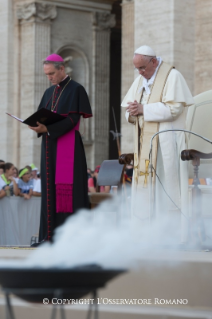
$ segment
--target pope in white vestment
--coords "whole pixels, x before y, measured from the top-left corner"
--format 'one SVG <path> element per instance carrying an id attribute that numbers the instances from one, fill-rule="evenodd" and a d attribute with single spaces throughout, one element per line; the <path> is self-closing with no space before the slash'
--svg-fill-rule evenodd
<path id="1" fill-rule="evenodd" d="M 194 103 L 193 98 L 184 78 L 181 73 L 172 66 L 162 61 L 161 57 L 156 57 L 154 52 L 149 46 L 142 46 L 135 51 L 133 62 L 140 74 L 133 83 L 121 104 L 122 107 L 127 107 L 126 114 L 126 118 L 128 122 L 135 125 L 135 133 L 134 140 L 135 144 L 134 159 L 133 191 L 132 204 L 132 217 L 139 222 L 148 219 L 149 211 L 144 208 L 144 199 L 147 203 L 148 191 L 148 187 L 147 168 L 149 156 L 151 137 L 158 131 L 174 129 L 185 129 L 187 107 Z M 159 134 L 154 140 L 153 147 L 153 165 L 159 178 L 153 176 L 154 186 L 154 216 L 156 219 L 167 218 L 180 221 L 176 223 L 176 227 L 180 228 L 181 243 L 187 241 L 187 224 L 188 180 L 188 176 L 187 163 L 180 160 L 181 151 L 186 148 L 186 137 L 184 132 L 168 132 Z M 140 204 L 134 206 L 135 196 L 140 199 Z"/>

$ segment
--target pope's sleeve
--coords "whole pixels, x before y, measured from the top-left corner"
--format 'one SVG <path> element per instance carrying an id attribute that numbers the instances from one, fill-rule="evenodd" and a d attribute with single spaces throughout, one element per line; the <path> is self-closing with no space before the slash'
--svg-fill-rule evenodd
<path id="1" fill-rule="evenodd" d="M 176 103 L 172 102 L 167 103 L 157 102 L 158 103 L 153 103 L 144 105 L 143 107 L 144 121 L 161 122 L 172 121 L 176 119 L 183 111 L 184 106 L 183 103 Z"/>
<path id="2" fill-rule="evenodd" d="M 141 78 L 140 74 L 134 81 L 124 98 L 121 104 L 122 107 L 128 107 L 128 102 L 132 102 L 134 101 L 136 97 L 136 92 Z M 129 112 L 126 111 L 125 113 L 125 117 L 128 123 L 135 124 L 136 117 L 130 115 Z"/>
<path id="3" fill-rule="evenodd" d="M 185 106 L 193 105 L 193 98 L 189 89 L 186 82 L 181 73 L 174 69 L 170 73 L 166 82 L 163 92 L 162 98 L 162 102 L 153 103 L 145 104 L 143 108 L 144 118 L 145 121 L 151 121 L 160 122 L 173 121 L 182 113 Z"/>

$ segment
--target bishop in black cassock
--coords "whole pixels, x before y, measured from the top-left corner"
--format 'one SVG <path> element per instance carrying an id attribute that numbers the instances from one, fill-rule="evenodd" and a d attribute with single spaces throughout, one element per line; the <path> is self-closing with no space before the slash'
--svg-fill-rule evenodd
<path id="1" fill-rule="evenodd" d="M 53 124 L 46 126 L 39 123 L 37 127 L 30 127 L 40 135 L 42 134 L 41 159 L 41 185 L 42 189 L 41 210 L 39 241 L 52 239 L 53 232 L 55 228 L 63 223 L 67 217 L 74 213 L 81 208 L 89 208 L 88 192 L 87 185 L 87 167 L 84 149 L 81 136 L 78 130 L 80 117 L 88 118 L 92 116 L 92 112 L 86 91 L 81 85 L 73 80 L 65 74 L 64 62 L 62 57 L 52 53 L 44 62 L 44 71 L 53 85 L 45 91 L 38 109 L 44 108 L 63 115 L 65 119 Z"/>

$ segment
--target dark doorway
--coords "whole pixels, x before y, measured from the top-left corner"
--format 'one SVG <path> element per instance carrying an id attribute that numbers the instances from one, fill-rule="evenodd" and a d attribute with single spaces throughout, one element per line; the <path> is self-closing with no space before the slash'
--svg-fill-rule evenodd
<path id="1" fill-rule="evenodd" d="M 111 13 L 116 15 L 116 26 L 111 29 L 110 52 L 110 110 L 109 127 L 110 131 L 115 131 L 115 124 L 112 109 L 113 107 L 115 115 L 116 121 L 117 129 L 120 134 L 120 121 L 121 87 L 121 0 L 119 0 L 114 2 L 113 7 Z M 114 139 L 113 134 L 109 132 L 109 159 L 118 159 L 118 152 L 117 143 Z"/>

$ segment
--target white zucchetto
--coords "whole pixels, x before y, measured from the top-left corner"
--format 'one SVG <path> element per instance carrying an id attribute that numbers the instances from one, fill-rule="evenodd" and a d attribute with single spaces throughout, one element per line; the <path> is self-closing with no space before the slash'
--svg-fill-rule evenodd
<path id="1" fill-rule="evenodd" d="M 152 48 L 146 45 L 143 45 L 136 49 L 134 53 L 137 54 L 148 56 L 156 56 L 156 55 Z"/>

